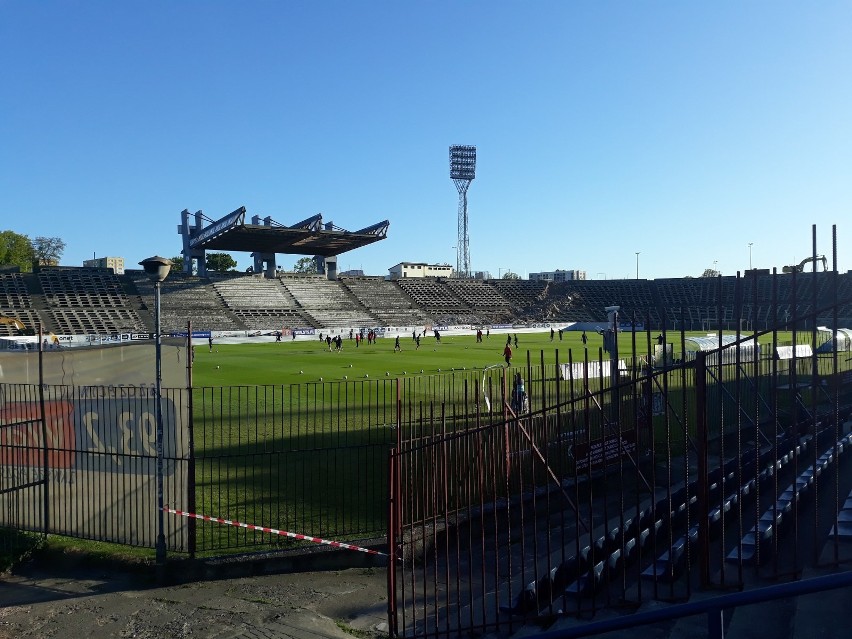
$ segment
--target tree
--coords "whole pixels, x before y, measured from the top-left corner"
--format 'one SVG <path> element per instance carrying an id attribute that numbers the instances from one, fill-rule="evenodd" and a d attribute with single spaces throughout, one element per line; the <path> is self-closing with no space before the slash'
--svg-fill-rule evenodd
<path id="1" fill-rule="evenodd" d="M 183 255 L 179 255 L 171 258 L 170 257 L 172 264 L 169 271 L 180 272 L 183 270 L 184 263 L 184 259 Z"/>
<path id="2" fill-rule="evenodd" d="M 19 234 L 9 230 L 0 232 L 0 264 L 5 265 L 18 266 L 22 272 L 28 272 L 32 271 L 32 267 L 35 256 L 33 246 L 28 236 Z"/>
<path id="3" fill-rule="evenodd" d="M 66 243 L 59 237 L 50 237 L 38 236 L 33 243 L 33 247 L 36 261 L 40 265 L 58 265 L 66 247 Z"/>
<path id="4" fill-rule="evenodd" d="M 717 270 L 710 268 L 708 268 L 702 273 L 701 277 L 707 278 L 710 277 L 710 278 L 719 276 L 720 274 Z"/>
<path id="5" fill-rule="evenodd" d="M 503 274 L 502 279 L 513 280 L 517 280 L 521 279 L 519 275 L 511 271 L 507 271 Z"/>
<path id="6" fill-rule="evenodd" d="M 236 261 L 234 261 L 230 254 L 224 253 L 210 253 L 206 255 L 206 269 L 211 271 L 226 272 L 234 269 L 237 265 Z"/>
<path id="7" fill-rule="evenodd" d="M 305 256 L 296 261 L 293 268 L 293 271 L 299 273 L 316 273 L 317 268 L 313 257 Z"/>

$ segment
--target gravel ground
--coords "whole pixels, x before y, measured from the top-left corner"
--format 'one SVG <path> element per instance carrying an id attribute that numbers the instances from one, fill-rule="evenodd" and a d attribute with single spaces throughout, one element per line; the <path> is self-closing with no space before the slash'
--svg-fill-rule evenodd
<path id="1" fill-rule="evenodd" d="M 152 571 L 127 571 L 83 565 L 60 567 L 31 563 L 10 574 L 0 575 L 0 639 L 16 639 L 24 637 L 156 638 L 211 637 L 220 638 L 238 637 L 316 639 L 324 637 L 346 639 L 383 636 L 387 629 L 387 601 L 385 568 L 378 567 L 223 578 L 159 587 L 152 583 Z"/>

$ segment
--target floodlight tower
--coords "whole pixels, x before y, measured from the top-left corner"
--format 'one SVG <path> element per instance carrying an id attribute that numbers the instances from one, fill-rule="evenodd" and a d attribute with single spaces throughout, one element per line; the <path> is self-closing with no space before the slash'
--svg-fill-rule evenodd
<path id="1" fill-rule="evenodd" d="M 475 177 L 476 153 L 476 146 L 452 145 L 450 149 L 450 176 L 459 193 L 458 218 L 457 258 L 456 273 L 458 277 L 470 277 L 470 264 L 467 201 L 467 191 L 472 181 Z"/>

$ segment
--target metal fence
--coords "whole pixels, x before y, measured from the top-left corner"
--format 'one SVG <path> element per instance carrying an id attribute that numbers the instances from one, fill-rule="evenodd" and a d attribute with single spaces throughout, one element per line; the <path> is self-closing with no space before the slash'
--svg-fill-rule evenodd
<path id="1" fill-rule="evenodd" d="M 510 631 L 523 623 L 563 616 L 586 618 L 604 608 L 638 607 L 643 601 L 682 601 L 711 588 L 751 589 L 838 565 L 845 559 L 841 539 L 852 534 L 852 478 L 846 453 L 852 445 L 852 363 L 849 353 L 816 352 L 823 340 L 816 321 L 836 317 L 842 303 L 835 291 L 835 304 L 786 317 L 793 337 L 782 344 L 780 321 L 770 331 L 741 333 L 728 345 L 719 330 L 715 348 L 690 352 L 683 333 L 662 333 L 659 345 L 648 340 L 646 353 L 619 366 L 615 354 L 608 375 L 591 379 L 573 372 L 605 369 L 587 360 L 526 368 L 530 412 L 519 411 L 512 401 L 512 377 L 507 373 L 499 387 L 497 407 L 485 414 L 475 388 L 462 422 L 437 403 L 421 407 L 419 423 L 403 422 L 399 444 L 390 456 L 389 540 L 391 549 L 390 614 L 392 634 L 410 637 Z M 746 342 L 759 338 L 764 349 L 745 349 Z M 743 302 L 739 295 L 734 317 L 739 317 Z M 667 356 L 667 343 L 682 344 Z"/>
<path id="2" fill-rule="evenodd" d="M 152 488 L 156 471 L 155 421 L 155 394 L 147 388 L 83 387 L 62 386 L 2 384 L 0 388 L 0 525 L 11 530 L 51 533 L 138 546 L 154 546 L 157 513 Z M 172 504 L 186 500 L 188 466 L 186 432 L 178 426 L 179 416 L 185 408 L 186 391 L 171 389 L 163 392 L 165 496 Z M 188 543 L 180 522 L 171 522 L 165 530 L 172 550 L 187 551 Z"/>

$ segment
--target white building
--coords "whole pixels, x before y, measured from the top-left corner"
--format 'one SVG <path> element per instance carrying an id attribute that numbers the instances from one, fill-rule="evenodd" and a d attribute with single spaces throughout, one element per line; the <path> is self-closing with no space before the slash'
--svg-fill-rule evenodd
<path id="1" fill-rule="evenodd" d="M 389 269 L 389 279 L 417 278 L 432 277 L 451 277 L 454 271 L 453 267 L 447 264 L 433 264 L 421 263 L 403 262 L 394 266 Z"/>
<path id="2" fill-rule="evenodd" d="M 118 275 L 124 274 L 124 258 L 118 257 L 106 257 L 102 258 L 97 258 L 90 260 L 83 260 L 83 267 L 96 268 L 112 268 L 114 273 Z"/>
<path id="3" fill-rule="evenodd" d="M 529 273 L 529 280 L 540 281 L 559 282 L 563 282 L 575 280 L 587 280 L 587 275 L 585 271 L 577 270 L 562 270 L 558 269 L 551 272 L 545 272 Z"/>

